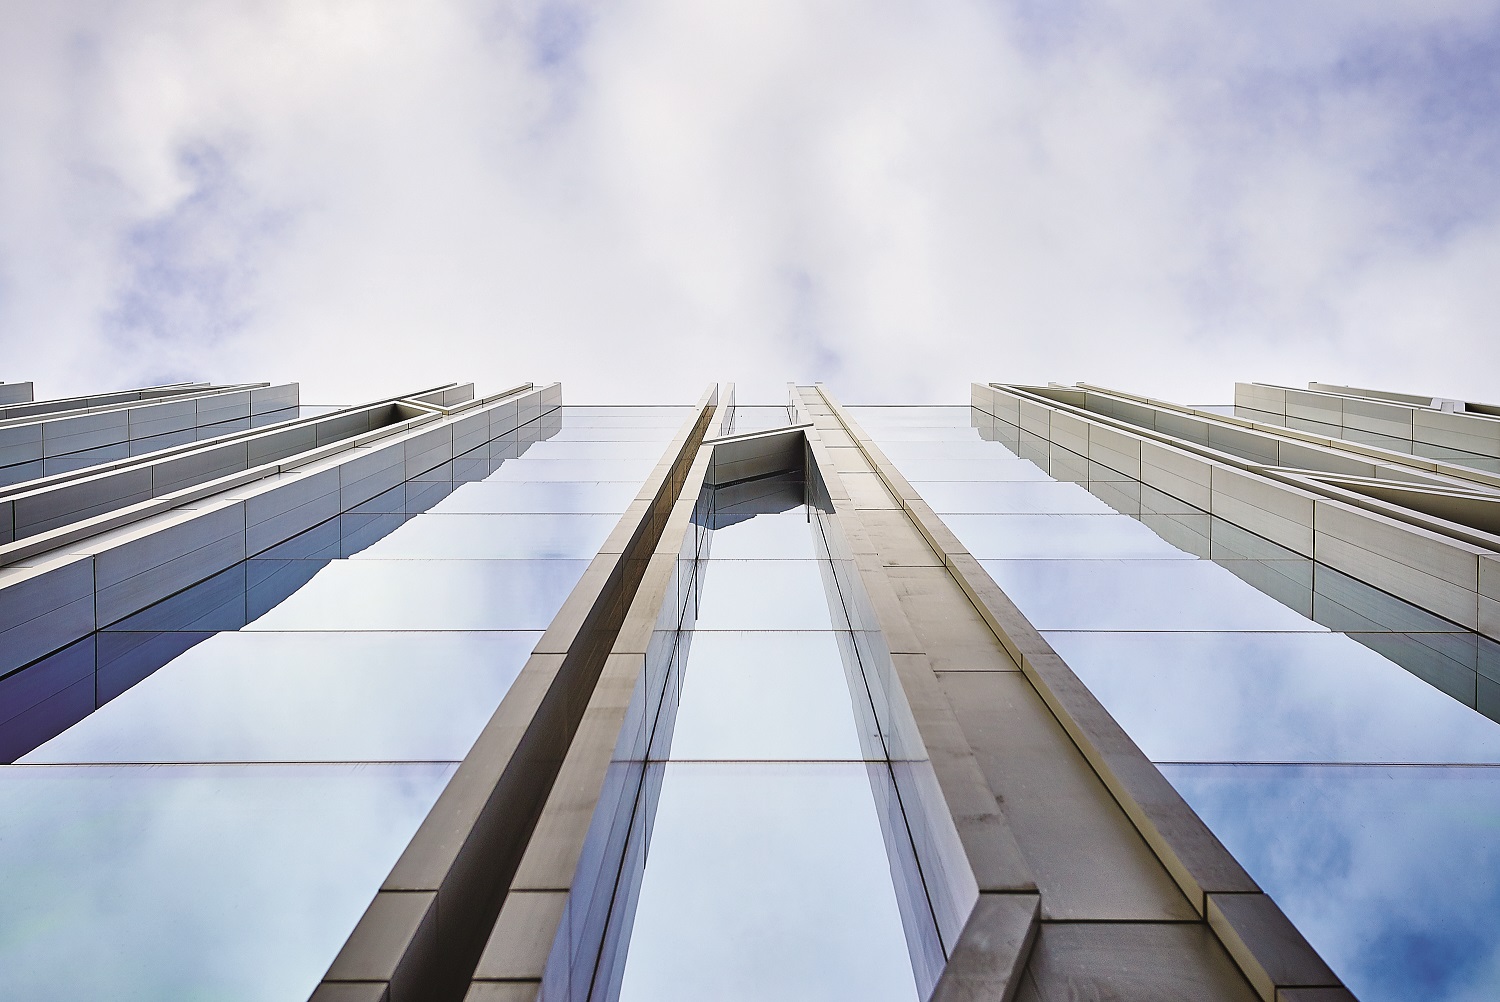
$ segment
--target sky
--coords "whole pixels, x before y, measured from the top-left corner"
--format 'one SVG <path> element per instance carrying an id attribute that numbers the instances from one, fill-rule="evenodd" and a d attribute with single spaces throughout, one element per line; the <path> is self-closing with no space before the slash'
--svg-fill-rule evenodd
<path id="1" fill-rule="evenodd" d="M 39 397 L 184 379 L 301 381 L 304 401 L 350 403 L 450 380 L 476 382 L 482 392 L 559 378 L 573 402 L 693 402 L 711 380 L 736 380 L 742 401 L 780 401 L 787 381 L 823 380 L 845 402 L 966 402 L 968 382 L 1094 382 L 1187 403 L 1229 402 L 1236 379 L 1299 385 L 1314 380 L 1500 402 L 1500 2 L 1434 0 L 1117 3 L 1113 0 L 830 0 L 539 2 L 48 2 L 13 0 L 0 27 L 0 380 L 35 380 Z"/>

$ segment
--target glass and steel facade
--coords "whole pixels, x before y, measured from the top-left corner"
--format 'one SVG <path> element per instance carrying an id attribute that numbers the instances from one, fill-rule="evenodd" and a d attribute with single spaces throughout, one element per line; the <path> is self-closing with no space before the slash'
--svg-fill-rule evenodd
<path id="1" fill-rule="evenodd" d="M 970 402 L 941 407 L 844 406 L 820 386 L 792 386 L 786 404 L 737 405 L 727 383 L 690 405 L 615 407 L 564 403 L 561 387 L 526 384 L 488 397 L 454 384 L 342 408 L 303 406 L 295 386 L 179 384 L 50 401 L 10 400 L 0 408 L 0 753 L 0 998 L 569 1000 L 745 998 L 1480 999 L 1500 991 L 1500 517 L 1500 416 L 1484 405 L 1315 384 L 1306 391 L 1242 383 L 1232 407 L 1186 408 L 1103 388 L 975 384 Z"/>

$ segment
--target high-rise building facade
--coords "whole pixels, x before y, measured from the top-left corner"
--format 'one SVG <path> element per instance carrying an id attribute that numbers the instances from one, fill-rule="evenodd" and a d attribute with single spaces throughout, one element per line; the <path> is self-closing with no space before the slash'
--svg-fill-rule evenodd
<path id="1" fill-rule="evenodd" d="M 426 388 L 352 407 L 306 407 L 295 385 L 189 383 L 35 402 L 29 384 L 0 384 L 0 759 L 0 998 L 427 1000 L 797 999 L 1458 1000 L 1500 996 L 1500 407 L 1337 386 L 1238 385 L 1233 405 L 1189 408 L 1094 386 L 975 384 L 969 402 L 940 407 L 844 406 L 824 386 L 791 386 L 785 405 L 738 405 L 731 383 L 710 387 L 696 404 L 622 407 L 567 404 L 557 383 L 477 397 L 471 384 Z"/>

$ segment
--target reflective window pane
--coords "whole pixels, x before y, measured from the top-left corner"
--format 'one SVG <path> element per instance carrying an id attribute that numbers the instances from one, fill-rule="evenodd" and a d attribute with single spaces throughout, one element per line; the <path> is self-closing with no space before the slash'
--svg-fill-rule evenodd
<path id="1" fill-rule="evenodd" d="M 654 470 L 657 459 L 532 459 L 529 453 L 517 459 L 503 464 L 500 469 L 488 478 L 488 482 L 548 481 L 597 481 L 620 480 L 642 482 Z"/>
<path id="2" fill-rule="evenodd" d="M 307 999 L 455 768 L 447 764 L 300 766 L 16 766 L 0 769 L 0 887 L 0 996 L 8 999 L 217 1000 Z"/>
<path id="3" fill-rule="evenodd" d="M 1164 765 L 1165 775 L 1362 1002 L 1451 1002 L 1496 998 L 1500 982 L 1500 838 L 1500 769 L 1481 767 L 1273 766 Z"/>
<path id="4" fill-rule="evenodd" d="M 1500 725 L 1458 703 L 1351 638 L 1338 634 L 1183 633 L 1050 633 L 1048 641 L 1150 758 L 1159 762 L 1273 762 L 1500 763 Z"/>
<path id="5" fill-rule="evenodd" d="M 241 633 L 221 633 L 190 649 L 21 761 L 36 763 L 133 762 L 207 762 L 432 761 L 461 759 L 506 693 L 541 633 Z"/>
<path id="6" fill-rule="evenodd" d="M 844 621 L 832 621 L 818 562 L 811 560 L 715 560 L 711 561 L 705 572 L 703 597 L 696 628 L 703 630 L 824 630 L 847 627 Z"/>
<path id="7" fill-rule="evenodd" d="M 1105 514 L 1114 514 L 1114 510 L 1088 491 L 1072 483 L 1045 481 L 1015 481 L 1011 482 L 931 482 L 922 484 L 921 491 L 924 500 L 951 525 L 948 514 L 959 513 Z"/>
<path id="8" fill-rule="evenodd" d="M 797 510 L 773 514 L 761 514 L 715 529 L 710 538 L 709 555 L 713 560 L 732 559 L 808 559 L 814 557 L 814 526 L 810 523 L 806 508 L 800 505 Z"/>
<path id="9" fill-rule="evenodd" d="M 412 519 L 356 555 L 352 559 L 500 559 L 593 558 L 620 518 L 611 514 L 430 514 Z"/>
<path id="10" fill-rule="evenodd" d="M 943 520 L 975 558 L 1130 558 L 1195 559 L 1193 555 L 1171 545 L 1141 522 L 1119 514 L 1060 515 L 1056 514 L 951 514 Z"/>
<path id="11" fill-rule="evenodd" d="M 835 636 L 832 632 L 780 633 L 698 631 L 693 633 L 671 745 L 672 759 L 863 759 L 848 683 Z"/>
<path id="12" fill-rule="evenodd" d="M 636 481 L 592 482 L 506 482 L 484 481 L 463 484 L 431 509 L 431 514 L 522 513 L 608 513 L 618 517 L 635 498 L 640 488 Z"/>
<path id="13" fill-rule="evenodd" d="M 869 429 L 899 426 L 948 426 L 967 427 L 970 422 L 971 407 L 963 406 L 951 406 L 855 406 L 850 408 L 851 413 L 860 424 Z"/>
<path id="14" fill-rule="evenodd" d="M 588 565 L 587 560 L 366 560 L 331 562 L 306 585 L 246 628 L 253 630 L 544 630 Z"/>
<path id="15" fill-rule="evenodd" d="M 917 993 L 869 776 L 863 764 L 734 764 L 668 763 L 619 995 L 625 1001 L 821 999 L 914 1000 Z"/>
<path id="16" fill-rule="evenodd" d="M 1325 631 L 1320 627 L 1265 595 L 1217 565 L 1203 560 L 982 560 L 983 566 L 1038 630 L 1201 631 Z"/>
<path id="17" fill-rule="evenodd" d="M 1043 470 L 1028 460 L 1011 458 L 1000 448 L 986 445 L 982 448 L 992 448 L 996 458 L 992 460 L 971 459 L 931 460 L 912 459 L 903 461 L 894 461 L 903 475 L 915 485 L 930 481 L 953 481 L 972 482 L 995 481 L 1045 481 L 1051 479 Z"/>

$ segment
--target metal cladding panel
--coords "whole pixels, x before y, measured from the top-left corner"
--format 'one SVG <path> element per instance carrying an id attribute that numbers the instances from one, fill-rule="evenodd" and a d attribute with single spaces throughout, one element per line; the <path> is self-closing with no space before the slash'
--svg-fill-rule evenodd
<path id="1" fill-rule="evenodd" d="M 0 383 L 0 405 L 29 402 L 33 400 L 33 384 L 29 382 L 16 382 L 14 383 Z"/>
<path id="2" fill-rule="evenodd" d="M 38 659 L 92 632 L 95 626 L 92 557 L 60 557 L 35 566 L 0 569 L 0 673 L 7 672 Z"/>
<path id="3" fill-rule="evenodd" d="M 250 417 L 251 390 L 242 390 L 199 397 L 197 401 L 197 423 L 199 427 Z"/>
<path id="4" fill-rule="evenodd" d="M 128 440 L 128 410 L 117 410 L 56 419 L 42 422 L 41 429 L 45 457 L 53 457 L 122 443 Z"/>
<path id="5" fill-rule="evenodd" d="M 317 426 L 309 424 L 275 431 L 250 439 L 247 444 L 247 461 L 250 466 L 283 459 L 314 448 L 319 444 Z"/>
<path id="6" fill-rule="evenodd" d="M 219 507 L 193 511 L 173 522 L 145 526 L 138 534 L 127 536 L 95 554 L 97 607 L 100 625 L 115 622 L 246 558 L 243 502 L 236 501 Z"/>
<path id="7" fill-rule="evenodd" d="M 245 499 L 246 549 L 248 555 L 254 555 L 279 543 L 340 513 L 339 472 L 335 467 L 312 473 L 290 473 L 280 475 L 270 489 L 257 492 Z"/>
<path id="8" fill-rule="evenodd" d="M 39 460 L 43 458 L 43 446 L 41 428 L 39 424 L 24 425 L 0 428 L 0 466 L 10 466 Z"/>
<path id="9" fill-rule="evenodd" d="M 60 483 L 43 492 L 18 496 L 14 499 L 16 534 L 21 537 L 29 536 L 100 513 L 136 503 L 152 497 L 152 476 L 150 468 L 137 468 Z"/>
<path id="10" fill-rule="evenodd" d="M 135 440 L 192 429 L 197 426 L 197 400 L 175 401 L 169 400 L 127 409 L 129 433 L 129 438 Z"/>
<path id="11" fill-rule="evenodd" d="M 1092 461 L 1133 478 L 1139 479 L 1141 439 L 1133 435 L 1098 425 L 1091 425 L 1089 429 L 1087 457 Z"/>
<path id="12" fill-rule="evenodd" d="M 488 409 L 491 435 L 493 437 L 513 431 L 519 426 L 518 407 L 517 400 L 512 399 L 500 403 Z"/>
<path id="13" fill-rule="evenodd" d="M 297 382 L 252 389 L 250 403 L 251 415 L 298 407 L 300 400 L 300 386 Z"/>
<path id="14" fill-rule="evenodd" d="M 340 502 L 343 509 L 347 510 L 403 483 L 405 479 L 405 457 L 403 444 L 399 441 L 374 447 L 359 447 L 352 458 L 339 465 L 340 481 Z"/>
<path id="15" fill-rule="evenodd" d="M 1300 390 L 1288 389 L 1285 392 L 1287 417 L 1295 417 L 1337 426 L 1343 425 L 1343 398 Z"/>
<path id="16" fill-rule="evenodd" d="M 249 468 L 248 442 L 240 441 L 213 448 L 191 452 L 182 456 L 163 460 L 153 466 L 153 490 L 157 496 L 232 473 L 241 472 Z"/>
<path id="17" fill-rule="evenodd" d="M 1489 418 L 1427 410 L 1416 411 L 1414 422 L 1414 436 L 1417 441 L 1448 447 L 1486 456 L 1500 456 L 1500 420 Z"/>
<path id="18" fill-rule="evenodd" d="M 1358 429 L 1409 441 L 1413 438 L 1415 410 L 1411 407 L 1360 399 L 1345 399 L 1343 406 L 1344 425 L 1350 429 Z"/>
<path id="19" fill-rule="evenodd" d="M 1141 479 L 1143 483 L 1181 500 L 1202 511 L 1209 511 L 1212 501 L 1212 463 L 1197 456 L 1144 440 L 1141 445 Z"/>

